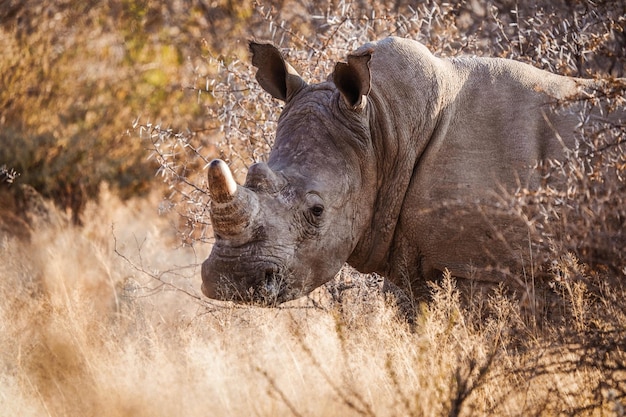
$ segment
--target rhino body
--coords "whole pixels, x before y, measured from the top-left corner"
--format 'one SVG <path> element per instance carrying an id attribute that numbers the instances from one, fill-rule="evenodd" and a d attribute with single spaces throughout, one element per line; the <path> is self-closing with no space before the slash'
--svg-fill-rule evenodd
<path id="1" fill-rule="evenodd" d="M 251 42 L 252 62 L 258 69 L 257 80 L 266 91 L 285 102 L 268 162 L 251 165 L 244 186 L 236 184 L 225 162 L 216 159 L 209 165 L 210 211 L 216 239 L 212 252 L 202 267 L 203 293 L 211 298 L 272 304 L 300 297 L 333 278 L 345 261 L 363 273 L 377 272 L 409 292 L 420 292 L 424 282 L 447 269 L 460 278 L 502 280 L 499 270 L 518 267 L 528 249 L 527 235 L 511 218 L 490 215 L 480 208 L 500 192 L 538 184 L 541 178 L 533 167 L 537 161 L 563 157 L 565 149 L 575 147 L 575 126 L 579 123 L 575 112 L 556 112 L 553 104 L 568 101 L 595 87 L 595 81 L 558 76 L 516 61 L 496 58 L 437 58 L 416 41 L 392 37 L 363 46 L 338 65 L 328 82 L 308 85 L 272 45 Z"/>

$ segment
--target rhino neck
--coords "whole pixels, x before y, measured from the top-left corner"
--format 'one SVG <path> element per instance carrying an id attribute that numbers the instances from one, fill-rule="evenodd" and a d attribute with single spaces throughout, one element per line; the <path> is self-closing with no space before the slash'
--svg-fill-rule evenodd
<path id="1" fill-rule="evenodd" d="M 347 262 L 360 271 L 365 273 L 376 272 L 387 276 L 391 268 L 390 261 L 393 257 L 392 250 L 398 232 L 400 216 L 405 207 L 408 190 L 422 154 L 436 128 L 437 120 L 431 120 L 418 127 L 400 117 L 388 117 L 389 110 L 385 108 L 385 103 L 375 99 L 375 94 L 371 95 L 374 108 L 372 121 L 373 155 L 375 159 L 376 173 L 372 188 L 376 193 L 370 222 Z"/>
<path id="2" fill-rule="evenodd" d="M 397 244 L 402 226 L 400 222 L 401 212 L 412 209 L 407 207 L 407 194 L 421 158 L 431 139 L 440 129 L 445 108 L 450 104 L 444 100 L 443 92 L 449 88 L 436 66 L 446 64 L 431 56 L 424 59 L 433 59 L 432 65 L 408 63 L 407 67 L 419 67 L 422 72 L 418 77 L 420 81 L 408 87 L 405 81 L 390 76 L 382 71 L 371 70 L 373 74 L 379 74 L 372 81 L 372 90 L 369 97 L 370 109 L 370 125 L 373 148 L 372 156 L 375 160 L 376 177 L 372 188 L 376 190 L 371 220 L 347 262 L 360 271 L 365 273 L 376 272 L 393 279 L 390 274 L 394 267 L 394 248 Z M 382 65 L 373 59 L 372 66 Z M 408 111 L 396 111 L 401 107 Z M 428 96 L 424 96 L 424 91 L 430 92 Z M 378 55 L 379 60 L 386 59 Z M 397 90 L 400 94 L 391 94 Z"/>
<path id="3" fill-rule="evenodd" d="M 377 175 L 375 183 L 376 194 L 371 217 L 367 228 L 348 259 L 348 263 L 363 273 L 375 272 L 387 277 L 393 268 L 392 262 L 394 247 L 402 225 L 399 224 L 402 211 L 411 209 L 406 207 L 407 194 L 421 155 L 428 143 L 429 132 L 425 131 L 424 140 L 420 141 L 415 138 L 404 137 L 406 133 L 401 133 L 393 139 L 401 139 L 395 142 L 397 147 L 395 152 L 386 149 L 382 141 L 380 146 L 373 153 L 378 156 L 376 161 L 377 169 Z M 380 131 L 380 137 L 392 138 L 393 133 L 386 128 Z"/>

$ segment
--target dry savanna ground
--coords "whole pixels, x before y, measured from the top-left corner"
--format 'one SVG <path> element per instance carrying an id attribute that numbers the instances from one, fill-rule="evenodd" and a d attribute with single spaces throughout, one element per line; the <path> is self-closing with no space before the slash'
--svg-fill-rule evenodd
<path id="1" fill-rule="evenodd" d="M 45 3 L 30 1 L 0 3 L 0 36 L 6 48 L 0 72 L 0 416 L 556 416 L 623 416 L 626 399 L 626 147 L 624 124 L 589 125 L 585 121 L 592 107 L 610 111 L 624 107 L 624 77 L 626 9 L 624 2 L 536 1 L 522 4 L 505 0 L 452 2 L 362 1 L 214 1 L 60 1 Z M 360 275 L 347 267 L 333 281 L 305 298 L 271 309 L 212 302 L 200 295 L 200 265 L 211 249 L 212 235 L 207 212 L 205 165 L 213 157 L 225 158 L 240 179 L 251 162 L 264 159 L 271 146 L 280 106 L 256 85 L 243 40 L 253 37 L 274 40 L 307 80 L 324 80 L 337 60 L 362 42 L 392 34 L 418 39 L 439 56 L 483 55 L 513 58 L 565 75 L 608 78 L 606 85 L 581 113 L 580 149 L 563 162 L 537 167 L 561 185 L 503 195 L 497 207 L 529 226 L 528 265 L 516 279 L 515 294 L 507 284 L 484 290 L 446 275 L 407 313 L 392 295 L 382 293 L 380 277 Z"/>

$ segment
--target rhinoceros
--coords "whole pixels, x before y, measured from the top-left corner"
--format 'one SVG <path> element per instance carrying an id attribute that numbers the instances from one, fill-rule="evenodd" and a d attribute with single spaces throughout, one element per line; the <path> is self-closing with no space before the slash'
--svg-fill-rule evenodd
<path id="1" fill-rule="evenodd" d="M 527 233 L 505 216 L 493 216 L 481 205 L 501 192 L 538 184 L 542 177 L 532 168 L 538 161 L 563 157 L 565 150 L 575 146 L 576 113 L 555 111 L 554 104 L 575 98 L 596 86 L 594 81 L 556 75 L 510 59 L 465 57 L 446 59 L 435 57 L 421 42 L 393 37 L 366 44 L 347 56 L 347 62 L 338 62 L 328 81 L 309 85 L 270 43 L 249 42 L 259 86 L 284 104 L 268 161 L 250 165 L 244 186 L 236 183 L 226 163 L 216 158 L 208 166 L 210 213 L 215 239 L 211 254 L 202 266 L 202 292 L 209 298 L 248 303 L 277 304 L 303 296 L 332 279 L 346 262 L 362 273 L 378 273 L 412 294 L 422 290 L 424 282 L 448 270 L 456 277 L 492 281 L 503 279 L 499 271 L 520 263 L 528 250 Z M 499 268 L 490 268 L 497 259 Z"/>

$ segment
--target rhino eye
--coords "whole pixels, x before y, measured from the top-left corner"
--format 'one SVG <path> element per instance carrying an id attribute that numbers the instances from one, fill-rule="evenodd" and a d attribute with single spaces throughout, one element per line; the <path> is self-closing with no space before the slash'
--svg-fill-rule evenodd
<path id="1" fill-rule="evenodd" d="M 309 209 L 312 215 L 316 217 L 320 217 L 323 213 L 324 212 L 324 208 L 322 205 L 318 204 L 313 206 Z"/>
<path id="2" fill-rule="evenodd" d="M 314 226 L 319 226 L 325 208 L 324 203 L 321 197 L 316 193 L 311 193 L 307 194 L 305 198 L 306 209 L 304 213 L 305 217 L 310 224 Z"/>

